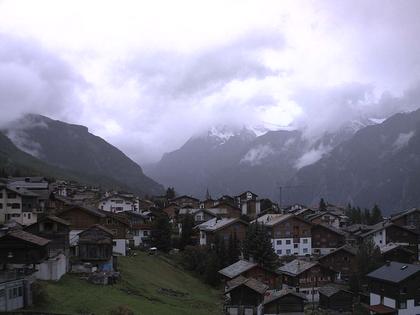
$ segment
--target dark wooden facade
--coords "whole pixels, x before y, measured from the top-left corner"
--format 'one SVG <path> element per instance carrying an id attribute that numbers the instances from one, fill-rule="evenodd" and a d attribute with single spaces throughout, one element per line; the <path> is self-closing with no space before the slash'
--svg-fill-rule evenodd
<path id="1" fill-rule="evenodd" d="M 322 286 L 333 281 L 335 277 L 335 273 L 329 269 L 319 264 L 317 264 L 312 267 L 300 273 L 301 274 L 294 275 L 283 273 L 282 276 L 282 283 L 290 287 L 297 288 L 310 288 Z"/>
<path id="2" fill-rule="evenodd" d="M 240 305 L 253 306 L 255 307 L 262 303 L 264 296 L 264 295 L 244 285 L 240 285 L 229 292 L 230 296 L 230 300 L 229 304 L 234 305 Z"/>
<path id="3" fill-rule="evenodd" d="M 224 240 L 227 246 L 229 241 L 230 237 L 236 235 L 236 238 L 240 243 L 243 242 L 246 236 L 246 232 L 248 227 L 247 223 L 241 220 L 238 220 L 230 224 L 222 227 L 214 231 L 206 231 L 207 241 L 207 245 L 215 244 L 215 239 Z"/>
<path id="4" fill-rule="evenodd" d="M 291 293 L 287 293 L 289 294 L 282 295 L 277 298 L 272 299 L 264 303 L 264 308 L 263 314 L 274 314 L 297 313 L 302 313 L 303 315 L 304 310 L 304 306 L 305 298 Z"/>
<path id="5" fill-rule="evenodd" d="M 28 237 L 28 240 L 25 240 L 12 234 L 6 234 L 0 238 L 0 264 L 37 264 L 42 262 L 48 258 L 48 249 L 49 241 L 44 239 L 40 242 L 36 241 L 31 241 Z M 19 234 L 24 231 L 18 231 Z M 29 234 L 31 233 L 23 232 Z"/>
<path id="6" fill-rule="evenodd" d="M 51 216 L 47 216 L 40 219 L 35 223 L 25 228 L 25 232 L 26 231 L 39 236 L 50 240 L 49 248 L 50 252 L 58 252 L 60 251 L 67 255 L 69 251 L 69 240 L 70 224 L 66 221 L 57 217 Z"/>
<path id="7" fill-rule="evenodd" d="M 352 293 L 349 291 L 344 290 L 340 290 L 336 293 L 329 295 L 324 294 L 322 290 L 319 290 L 319 306 L 324 309 L 332 310 L 340 312 L 352 312 L 353 308 L 353 301 L 354 297 Z"/>
<path id="8" fill-rule="evenodd" d="M 337 248 L 343 246 L 345 243 L 345 235 L 339 232 L 334 229 L 324 225 L 320 224 L 313 225 L 311 230 L 312 238 L 312 248 L 316 249 L 317 248 Z"/>
<path id="9" fill-rule="evenodd" d="M 108 231 L 99 225 L 95 225 L 79 234 L 78 251 L 78 258 L 83 261 L 109 261 L 112 256 L 112 232 Z"/>
<path id="10" fill-rule="evenodd" d="M 401 226 L 412 228 L 418 233 L 420 233 L 420 209 L 411 209 L 405 213 L 392 217 L 391 216 L 391 221 L 395 224 Z"/>
<path id="11" fill-rule="evenodd" d="M 340 274 L 342 279 L 348 280 L 353 273 L 355 272 L 356 268 L 356 252 L 354 249 L 340 248 L 332 252 L 319 258 L 319 263 L 326 268 L 328 268 Z"/>
<path id="12" fill-rule="evenodd" d="M 271 238 L 277 239 L 278 238 L 293 238 L 295 239 L 294 243 L 300 243 L 300 238 L 311 237 L 311 230 L 312 224 L 299 217 L 290 214 L 290 217 L 272 226 L 270 230 L 271 234 Z"/>
<path id="13" fill-rule="evenodd" d="M 96 224 L 100 224 L 102 219 L 106 218 L 105 214 L 104 214 L 96 210 L 90 209 L 80 206 L 73 206 L 66 209 L 57 214 L 57 216 L 65 220 L 70 223 L 70 230 L 85 230 Z"/>

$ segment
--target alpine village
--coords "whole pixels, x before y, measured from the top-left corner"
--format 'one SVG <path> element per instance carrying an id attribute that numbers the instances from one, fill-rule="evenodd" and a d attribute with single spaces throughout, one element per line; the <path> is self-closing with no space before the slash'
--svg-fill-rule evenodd
<path id="1" fill-rule="evenodd" d="M 356 206 L 336 206 L 323 199 L 314 207 L 297 204 L 283 206 L 248 191 L 236 196 L 212 196 L 208 190 L 204 201 L 185 195 L 178 195 L 172 186 L 161 196 L 138 196 L 129 192 L 104 190 L 100 187 L 85 186 L 75 182 L 39 177 L 14 177 L 3 173 L 0 186 L 0 311 L 15 314 L 225 314 L 231 315 L 320 314 L 420 314 L 420 270 L 419 255 L 420 209 L 408 209 L 383 218 L 379 206 L 362 210 Z M 174 288 L 166 277 L 175 277 L 181 284 Z M 93 295 L 93 301 L 86 302 L 88 295 Z"/>

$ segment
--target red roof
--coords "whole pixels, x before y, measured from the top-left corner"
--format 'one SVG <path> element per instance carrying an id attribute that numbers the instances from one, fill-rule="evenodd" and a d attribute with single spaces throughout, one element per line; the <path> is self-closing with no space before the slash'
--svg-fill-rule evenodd
<path id="1" fill-rule="evenodd" d="M 393 308 L 386 306 L 382 304 L 377 304 L 379 305 L 373 305 L 368 307 L 368 309 L 376 314 L 395 314 L 396 310 Z"/>

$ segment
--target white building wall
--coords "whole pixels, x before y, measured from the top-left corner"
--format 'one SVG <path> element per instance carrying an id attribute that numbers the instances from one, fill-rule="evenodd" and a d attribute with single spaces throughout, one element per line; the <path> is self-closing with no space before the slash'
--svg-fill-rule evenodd
<path id="1" fill-rule="evenodd" d="M 377 305 L 381 303 L 381 300 L 380 295 L 374 294 L 375 293 L 370 293 L 370 305 Z"/>
<path id="2" fill-rule="evenodd" d="M 412 298 L 411 300 L 407 300 L 407 308 L 405 309 L 399 309 L 398 311 L 398 315 L 407 315 L 420 314 L 420 306 L 415 306 L 414 301 Z"/>
<path id="3" fill-rule="evenodd" d="M 120 198 L 111 198 L 113 199 L 108 199 L 99 203 L 99 208 L 102 210 L 110 212 L 116 212 L 114 213 L 125 211 L 134 211 L 136 207 L 136 204 L 128 200 Z"/>
<path id="4" fill-rule="evenodd" d="M 271 239 L 274 250 L 278 256 L 296 255 L 303 256 L 312 253 L 311 241 L 311 237 L 305 237 L 299 239 L 299 243 L 293 243 L 293 238 L 285 238 Z M 296 249 L 295 247 L 296 244 Z"/>
<path id="5" fill-rule="evenodd" d="M 390 298 L 384 297 L 384 301 L 383 303 L 384 305 L 389 307 L 394 308 L 396 307 L 396 302 L 395 300 Z"/>
<path id="6" fill-rule="evenodd" d="M 125 239 L 113 239 L 114 244 L 113 247 L 113 253 L 115 253 L 119 254 L 123 256 L 126 256 L 127 252 L 127 240 Z"/>
<path id="7" fill-rule="evenodd" d="M 206 233 L 201 231 L 200 232 L 200 245 L 202 245 L 203 246 L 207 244 L 206 235 Z"/>
<path id="8" fill-rule="evenodd" d="M 25 225 L 30 225 L 37 222 L 37 213 L 33 212 L 23 212 L 22 215 L 22 224 Z"/>
<path id="9" fill-rule="evenodd" d="M 61 254 L 56 257 L 47 260 L 42 263 L 37 265 L 38 270 L 35 275 L 37 279 L 44 280 L 49 280 L 56 281 L 60 280 L 62 276 L 66 274 L 67 268 L 67 257 L 63 254 Z"/>
<path id="10" fill-rule="evenodd" d="M 372 236 L 373 241 L 376 246 L 381 247 L 386 245 L 386 230 L 384 229 L 382 230 L 377 232 L 373 234 L 373 238 Z"/>

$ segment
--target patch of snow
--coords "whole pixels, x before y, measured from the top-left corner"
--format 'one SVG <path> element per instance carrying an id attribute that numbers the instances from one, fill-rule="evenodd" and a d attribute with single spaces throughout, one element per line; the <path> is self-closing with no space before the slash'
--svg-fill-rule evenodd
<path id="1" fill-rule="evenodd" d="M 271 155 L 275 153 L 275 151 L 268 145 L 259 145 L 249 150 L 245 155 L 240 161 L 241 164 L 247 164 L 251 166 L 255 166 L 261 164 L 264 159 Z"/>
<path id="2" fill-rule="evenodd" d="M 375 124 L 379 124 L 383 123 L 386 119 L 386 118 L 381 119 L 375 118 L 370 118 L 369 120 L 373 123 Z"/>
<path id="3" fill-rule="evenodd" d="M 407 145 L 410 140 L 414 135 L 415 134 L 414 131 L 410 131 L 412 132 L 404 133 L 400 133 L 398 137 L 394 143 L 393 144 L 394 149 L 395 151 L 399 150 Z"/>
<path id="4" fill-rule="evenodd" d="M 331 151 L 332 147 L 330 146 L 326 146 L 322 145 L 320 146 L 312 149 L 303 154 L 296 162 L 295 164 L 295 168 L 299 169 L 305 166 L 307 166 L 315 163 L 321 159 L 324 155 L 330 151 Z"/>

